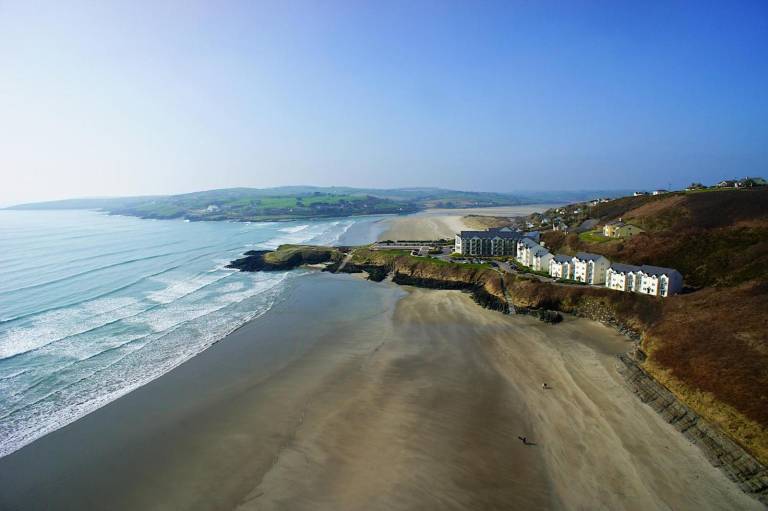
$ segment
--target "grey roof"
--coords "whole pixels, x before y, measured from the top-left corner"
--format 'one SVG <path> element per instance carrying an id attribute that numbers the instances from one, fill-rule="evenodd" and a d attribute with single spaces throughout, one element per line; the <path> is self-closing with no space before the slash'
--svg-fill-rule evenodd
<path id="1" fill-rule="evenodd" d="M 578 259 L 582 260 L 591 261 L 589 260 L 594 261 L 605 257 L 598 254 L 583 252 L 578 252 L 575 257 Z"/>
<path id="2" fill-rule="evenodd" d="M 631 265 L 618 263 L 613 263 L 610 265 L 610 269 L 611 269 L 618 273 L 624 273 L 637 272 L 641 270 L 640 266 Z"/>
<path id="3" fill-rule="evenodd" d="M 606 223 L 606 225 L 622 226 L 626 224 L 623 221 L 619 220 L 613 220 Z"/>
<path id="4" fill-rule="evenodd" d="M 531 231 L 525 233 L 524 236 L 535 240 L 538 241 L 540 238 L 540 232 L 538 231 Z"/>
<path id="5" fill-rule="evenodd" d="M 577 229 L 579 232 L 583 232 L 591 229 L 600 222 L 599 221 L 598 219 L 588 219 L 586 220 L 585 220 L 579 225 Z"/>
<path id="6" fill-rule="evenodd" d="M 572 258 L 572 256 L 568 256 L 563 254 L 556 254 L 558 255 L 554 255 L 554 261 L 561 263 L 571 262 Z"/>
<path id="7" fill-rule="evenodd" d="M 483 239 L 492 239 L 496 237 L 506 239 L 518 239 L 522 237 L 522 233 L 515 231 L 492 231 L 461 231 L 459 235 L 462 239 L 467 238 L 473 238 L 475 237 Z"/>
<path id="8" fill-rule="evenodd" d="M 534 240 L 528 237 L 524 237 L 519 241 L 522 243 L 526 245 L 531 248 L 540 248 L 541 246 Z"/>
<path id="9" fill-rule="evenodd" d="M 661 275 L 665 275 L 670 276 L 674 274 L 680 274 L 677 270 L 669 268 L 660 267 L 648 265 L 641 265 L 640 270 L 647 274 L 652 275 L 660 276 Z"/>

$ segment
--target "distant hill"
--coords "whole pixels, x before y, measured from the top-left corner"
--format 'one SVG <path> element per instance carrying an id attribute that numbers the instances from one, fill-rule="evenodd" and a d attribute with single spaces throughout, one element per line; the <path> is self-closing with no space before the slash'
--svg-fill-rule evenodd
<path id="1" fill-rule="evenodd" d="M 229 188 L 166 196 L 160 196 L 74 199 L 16 205 L 9 208 L 16 210 L 96 209 L 115 214 L 161 219 L 182 218 L 193 220 L 226 220 L 257 221 L 369 214 L 408 213 L 427 208 L 458 208 L 503 206 L 547 202 L 564 202 L 570 200 L 584 200 L 600 196 L 617 196 L 622 192 L 592 191 L 570 192 L 528 192 L 524 194 L 446 190 L 437 188 L 374 189 L 341 187 L 287 186 L 272 188 Z"/>
<path id="2" fill-rule="evenodd" d="M 152 196 L 137 196 L 135 197 L 109 197 L 79 198 L 42 202 L 21 204 L 10 206 L 3 209 L 16 210 L 57 210 L 80 209 L 93 209 L 106 210 L 110 208 L 125 207 L 157 198 Z"/>

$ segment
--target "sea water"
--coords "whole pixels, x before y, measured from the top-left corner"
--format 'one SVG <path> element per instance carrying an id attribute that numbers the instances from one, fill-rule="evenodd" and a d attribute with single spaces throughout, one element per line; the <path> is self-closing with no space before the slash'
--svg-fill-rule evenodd
<path id="1" fill-rule="evenodd" d="M 43 435 L 65 425 L 161 375 L 209 347 L 246 322 L 266 312 L 280 298 L 288 279 L 301 278 L 306 272 L 241 273 L 224 267 L 246 250 L 274 248 L 283 243 L 350 244 L 367 242 L 375 234 L 380 217 L 363 217 L 316 221 L 256 223 L 230 222 L 187 222 L 180 220 L 150 220 L 108 215 L 91 211 L 0 211 L 0 456 L 4 456 Z"/>

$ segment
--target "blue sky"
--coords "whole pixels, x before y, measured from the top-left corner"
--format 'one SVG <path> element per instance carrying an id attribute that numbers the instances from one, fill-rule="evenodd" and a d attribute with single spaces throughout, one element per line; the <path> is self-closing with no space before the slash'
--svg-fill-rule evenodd
<path id="1" fill-rule="evenodd" d="M 183 192 L 217 187 L 301 184 L 390 187 L 435 186 L 475 190 L 630 188 L 681 186 L 693 180 L 711 182 L 724 177 L 768 174 L 768 2 L 546 2 L 457 2 L 453 1 L 317 2 L 45 2 L 0 0 L 0 166 L 3 176 L 0 203 L 80 196 Z"/>

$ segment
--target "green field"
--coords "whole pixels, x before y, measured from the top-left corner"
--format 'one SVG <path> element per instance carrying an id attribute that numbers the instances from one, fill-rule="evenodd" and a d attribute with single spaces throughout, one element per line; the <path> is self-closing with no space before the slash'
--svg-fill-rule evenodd
<path id="1" fill-rule="evenodd" d="M 614 240 L 607 237 L 602 234 L 601 230 L 594 230 L 585 232 L 579 234 L 579 240 L 589 243 L 605 243 Z"/>

